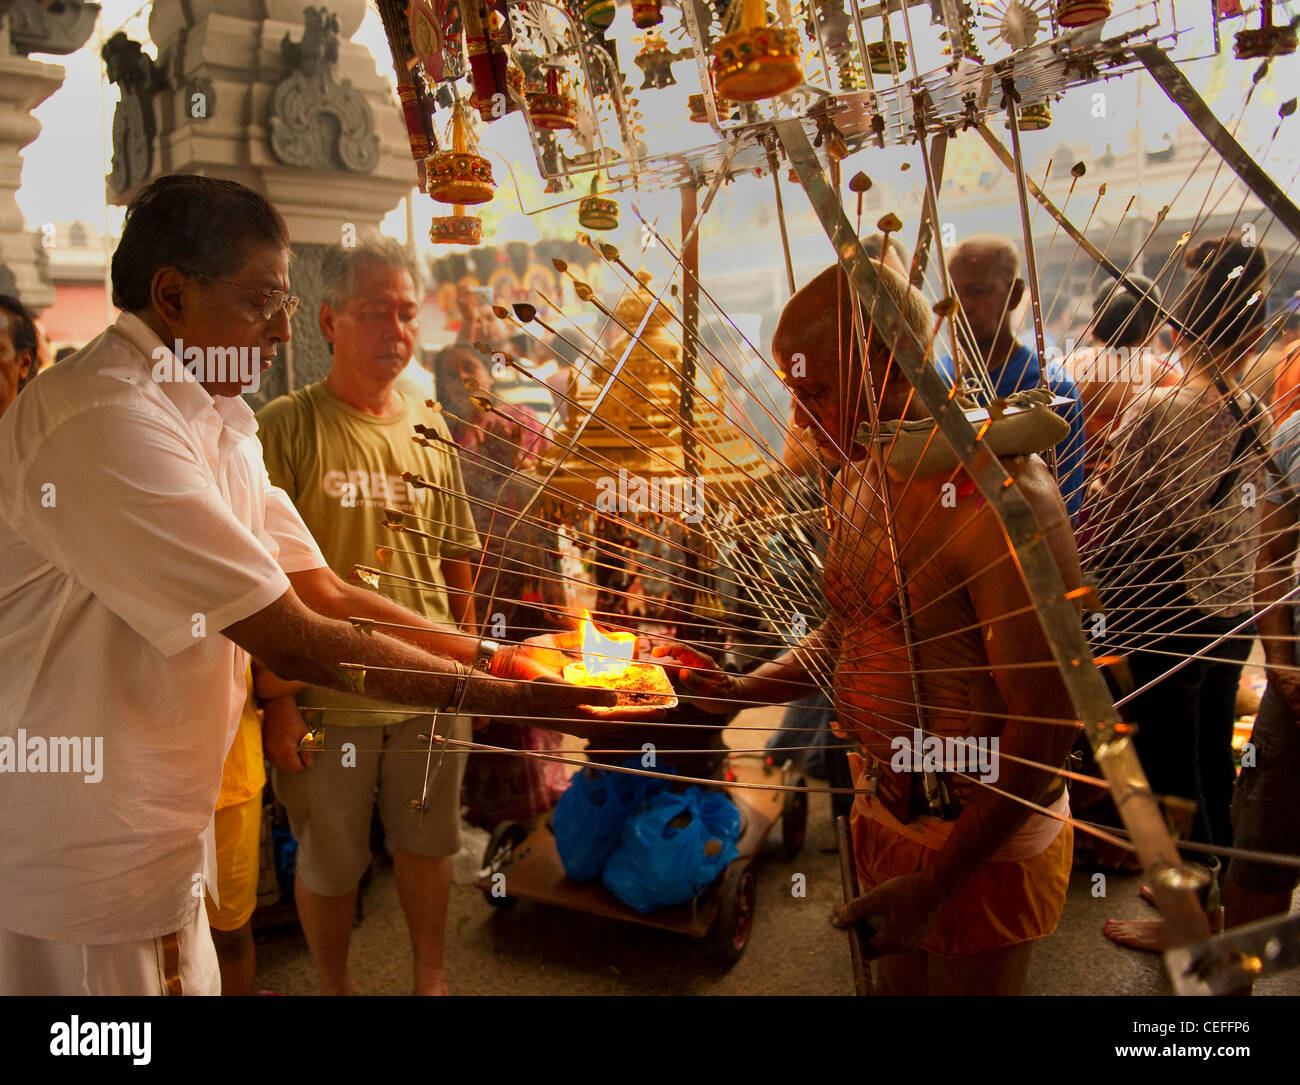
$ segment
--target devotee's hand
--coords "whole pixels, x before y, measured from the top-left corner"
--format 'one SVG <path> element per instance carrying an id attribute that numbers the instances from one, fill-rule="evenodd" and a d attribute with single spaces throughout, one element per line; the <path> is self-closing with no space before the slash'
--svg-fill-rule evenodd
<path id="1" fill-rule="evenodd" d="M 863 951 L 870 958 L 912 951 L 920 947 L 922 940 L 949 901 L 937 892 L 929 872 L 923 870 L 888 880 L 872 890 L 836 908 L 832 915 L 832 923 L 842 930 L 855 923 L 866 923 L 871 929 L 870 940 L 864 938 Z"/>
<path id="2" fill-rule="evenodd" d="M 607 718 L 609 709 L 617 704 L 617 696 L 614 691 L 591 686 L 580 686 L 549 677 L 542 677 L 529 681 L 516 683 L 518 712 L 538 719 L 564 722 L 571 718 L 590 720 Z M 593 713 L 590 709 L 605 709 L 605 713 Z"/>
<path id="3" fill-rule="evenodd" d="M 727 714 L 736 710 L 738 701 L 743 699 L 745 677 L 723 671 L 714 660 L 704 653 L 679 643 L 653 639 L 649 642 L 651 658 L 668 657 L 679 665 L 678 677 L 686 692 L 685 699 L 704 711 L 716 714 Z"/>
<path id="4" fill-rule="evenodd" d="M 298 750 L 298 746 L 301 740 L 309 731 L 292 696 L 271 698 L 263 703 L 263 744 L 265 753 L 274 767 L 286 772 L 298 772 L 312 766 L 313 756 L 311 752 Z"/>

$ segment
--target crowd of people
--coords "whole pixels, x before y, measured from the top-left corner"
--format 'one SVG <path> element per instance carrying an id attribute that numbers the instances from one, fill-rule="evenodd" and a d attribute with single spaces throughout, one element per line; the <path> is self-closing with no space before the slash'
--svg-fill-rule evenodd
<path id="1" fill-rule="evenodd" d="M 424 273 L 405 247 L 378 237 L 332 251 L 323 265 L 319 325 L 332 355 L 328 375 L 251 413 L 228 374 L 159 381 L 154 360 L 178 342 L 203 350 L 252 349 L 265 369 L 290 337 L 289 231 L 274 207 L 242 185 L 171 175 L 144 188 L 129 207 L 111 271 L 118 321 L 72 357 L 49 366 L 34 319 L 16 299 L 0 296 L 0 683 L 11 693 L 3 735 L 103 743 L 103 779 L 36 771 L 8 778 L 0 792 L 0 993 L 251 993 L 256 989 L 253 941 L 266 762 L 298 846 L 293 900 L 324 994 L 349 994 L 348 945 L 378 809 L 410 938 L 415 993 L 448 993 L 444 950 L 452 857 L 460 850 L 462 814 L 481 827 L 545 814 L 565 784 L 564 772 L 542 760 L 467 754 L 430 736 L 553 752 L 563 733 L 586 736 L 611 695 L 558 680 L 574 604 L 555 531 L 538 517 L 513 520 L 537 495 L 536 465 L 572 408 L 572 375 L 560 352 L 535 352 L 466 284 L 456 341 L 427 359 L 441 409 L 430 413 L 406 383 L 418 349 Z M 790 473 L 830 476 L 825 619 L 778 657 L 743 675 L 664 643 L 687 697 L 706 712 L 733 713 L 738 703 L 795 703 L 789 726 L 825 731 L 823 773 L 858 793 L 837 800 L 850 816 L 863 895 L 841 909 L 839 924 L 869 923 L 883 993 L 1013 993 L 1022 989 L 1033 943 L 1054 931 L 1065 902 L 1076 836 L 1061 768 L 1077 739 L 1075 716 L 998 516 L 969 485 L 944 493 L 960 465 L 899 482 L 858 433 L 928 417 L 893 358 L 906 337 L 929 348 L 933 319 L 896 244 L 877 247 L 875 278 L 903 321 L 856 346 L 853 290 L 834 266 L 796 292 L 777 324 L 772 357 L 794 401 Z M 1128 665 L 1113 687 L 1155 791 L 1194 804 L 1194 843 L 1299 854 L 1300 707 L 1293 600 L 1300 423 L 1292 414 L 1300 347 L 1260 374 L 1265 345 L 1295 328 L 1268 316 L 1269 269 L 1263 251 L 1223 237 L 1188 247 L 1186 282 L 1172 299 L 1141 277 L 1097 295 L 1085 347 L 1041 357 L 1016 324 L 1027 292 L 1013 243 L 979 235 L 949 250 L 946 271 L 962 315 L 927 359 L 970 408 L 1042 387 L 1054 396 L 1053 421 L 998 454 L 1040 524 L 1067 590 L 1094 585 Z M 998 737 L 1004 759 L 996 792 L 943 772 L 936 786 L 891 766 L 891 737 L 918 726 L 936 735 Z M 1223 875 L 1229 926 L 1288 909 L 1295 868 L 1234 858 Z M 1258 752 L 1238 777 L 1230 748 L 1240 677 L 1257 634 L 1269 677 L 1251 739 Z M 307 752 L 305 707 L 329 712 L 330 757 Z M 1124 924 L 1107 932 L 1132 946 L 1160 946 L 1158 926 Z M 380 560 L 383 592 L 365 591 L 351 574 Z M 436 771 L 402 751 L 436 745 Z M 1140 368 L 1105 368 L 1119 349 Z"/>

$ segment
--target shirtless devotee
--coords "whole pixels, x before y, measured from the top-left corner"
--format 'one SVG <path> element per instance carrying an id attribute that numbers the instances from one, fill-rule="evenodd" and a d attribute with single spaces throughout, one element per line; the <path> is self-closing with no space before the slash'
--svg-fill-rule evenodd
<path id="1" fill-rule="evenodd" d="M 865 920 L 874 931 L 865 951 L 876 960 L 878 993 L 1016 994 L 1022 990 L 1033 941 L 1054 931 L 1064 904 L 1071 865 L 1072 834 L 1063 779 L 1057 774 L 1077 733 L 1074 715 L 999 519 L 957 466 L 927 477 L 889 476 L 900 568 L 910 606 L 913 661 L 909 661 L 877 470 L 865 447 L 852 439 L 869 414 L 860 359 L 852 347 L 850 293 L 844 274 L 833 266 L 800 290 L 783 312 L 774 337 L 773 353 L 795 398 L 795 425 L 808 427 L 824 460 L 843 465 L 832 490 L 832 538 L 824 575 L 831 617 L 794 649 L 745 676 L 685 670 L 682 677 L 717 711 L 729 699 L 769 703 L 799 696 L 809 688 L 810 663 L 834 661 L 833 693 L 839 726 L 856 738 L 866 756 L 852 755 L 858 794 L 851 819 L 857 866 L 865 893 L 835 913 L 837 926 Z M 1078 560 L 1060 492 L 1043 459 L 1032 454 L 1004 457 L 1002 463 L 1042 524 L 1068 591 L 1079 584 Z M 980 739 L 980 760 L 971 748 L 966 778 L 940 772 L 950 800 L 941 808 L 928 807 L 922 773 L 911 770 L 925 758 L 908 754 L 917 727 L 927 736 Z M 868 334 L 870 372 L 883 420 L 925 418 L 925 411 L 890 358 L 890 345 Z M 921 296 L 890 268 L 875 263 L 881 282 L 922 344 L 930 342 L 930 314 Z M 1049 809 L 1056 818 L 1036 814 L 969 777 Z"/>

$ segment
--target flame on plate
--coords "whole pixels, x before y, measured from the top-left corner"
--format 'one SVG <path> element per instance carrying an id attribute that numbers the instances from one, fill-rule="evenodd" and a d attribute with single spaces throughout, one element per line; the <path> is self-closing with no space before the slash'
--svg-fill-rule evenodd
<path id="1" fill-rule="evenodd" d="M 589 611 L 584 611 L 585 616 L 581 623 L 583 662 L 589 674 L 595 677 L 613 678 L 625 673 L 632 662 L 636 644 L 636 634 L 625 632 L 602 633 L 591 620 Z"/>

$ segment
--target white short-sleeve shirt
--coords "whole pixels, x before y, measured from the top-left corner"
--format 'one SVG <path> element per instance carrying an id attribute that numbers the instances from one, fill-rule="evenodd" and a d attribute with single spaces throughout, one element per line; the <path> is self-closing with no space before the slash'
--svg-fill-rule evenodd
<path id="1" fill-rule="evenodd" d="M 179 929 L 202 903 L 203 835 L 216 805 L 222 767 L 244 704 L 246 654 L 219 631 L 272 603 L 290 587 L 286 573 L 321 567 L 325 562 L 291 502 L 267 477 L 253 414 L 239 398 L 212 398 L 194 379 L 155 381 L 155 353 L 163 344 L 141 319 L 125 314 L 84 350 L 39 376 L 0 419 L 0 928 L 34 937 L 98 944 L 154 938 Z"/>

